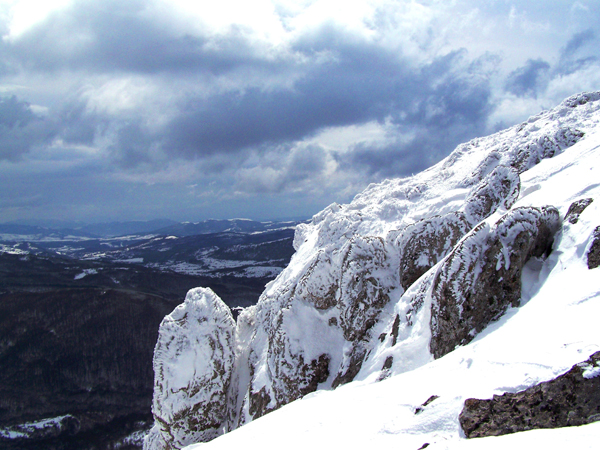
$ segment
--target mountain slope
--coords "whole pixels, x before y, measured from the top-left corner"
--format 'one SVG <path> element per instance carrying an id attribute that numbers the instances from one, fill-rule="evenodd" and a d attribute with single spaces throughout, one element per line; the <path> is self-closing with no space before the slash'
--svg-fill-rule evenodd
<path id="1" fill-rule="evenodd" d="M 327 442 L 355 447 L 362 442 L 440 448 L 463 446 L 458 418 L 464 399 L 520 390 L 563 373 L 599 349 L 600 333 L 596 324 L 600 306 L 596 269 L 588 269 L 588 253 L 595 244 L 594 230 L 600 223 L 600 92 L 571 97 L 554 109 L 529 119 L 526 123 L 459 146 L 447 159 L 416 176 L 370 186 L 347 206 L 332 205 L 295 231 L 295 253 L 288 267 L 266 289 L 257 305 L 242 311 L 237 322 L 234 366 L 220 375 L 230 390 L 221 394 L 230 404 L 220 424 L 228 433 L 208 445 L 227 447 L 260 438 L 262 447 L 273 448 L 292 438 L 297 444 L 322 445 Z M 163 448 L 171 448 L 169 424 L 158 422 L 151 434 L 163 436 Z M 212 398 L 197 401 L 195 411 L 200 415 L 216 401 Z M 155 402 L 169 401 L 169 393 L 155 390 Z M 246 424 L 276 409 L 281 409 L 253 423 Z"/>

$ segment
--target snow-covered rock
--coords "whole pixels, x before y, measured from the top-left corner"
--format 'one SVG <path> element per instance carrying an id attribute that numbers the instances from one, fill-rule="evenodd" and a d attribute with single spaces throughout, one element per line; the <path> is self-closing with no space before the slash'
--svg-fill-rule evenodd
<path id="1" fill-rule="evenodd" d="M 233 338 L 235 324 L 229 309 L 211 289 L 197 288 L 189 291 L 184 302 L 162 321 L 154 354 L 153 366 L 155 375 L 153 406 L 155 425 L 145 439 L 144 448 L 150 450 L 178 449 L 188 444 L 210 440 L 221 434 L 227 414 L 227 403 L 226 396 L 233 368 Z"/>
<path id="2" fill-rule="evenodd" d="M 600 187 L 597 182 L 600 158 L 600 92 L 573 96 L 552 110 L 540 114 L 515 127 L 460 145 L 448 158 L 416 176 L 371 185 L 348 205 L 333 204 L 297 229 L 294 244 L 296 252 L 288 267 L 266 288 L 258 303 L 239 314 L 235 335 L 233 372 L 220 382 L 230 388 L 221 400 L 228 404 L 225 428 L 229 431 L 277 409 L 299 412 L 304 406 L 283 406 L 316 390 L 332 390 L 344 404 L 343 392 L 358 392 L 340 385 L 364 386 L 381 379 L 404 403 L 396 405 L 392 423 L 378 413 L 377 405 L 355 414 L 372 414 L 374 426 L 358 431 L 352 414 L 321 402 L 327 415 L 313 415 L 334 430 L 346 430 L 348 436 L 363 436 L 366 442 L 379 433 L 418 449 L 423 444 L 413 436 L 440 433 L 452 440 L 461 436 L 457 418 L 464 398 L 478 387 L 485 393 L 510 386 L 525 387 L 568 368 L 578 361 L 573 354 L 555 358 L 561 349 L 552 347 L 544 361 L 557 364 L 557 369 L 547 366 L 528 378 L 527 373 L 503 380 L 497 378 L 507 371 L 477 373 L 487 379 L 475 381 L 474 371 L 465 372 L 474 362 L 455 362 L 462 350 L 491 337 L 507 311 L 514 311 L 545 291 L 544 286 L 562 277 L 558 267 L 588 268 L 584 258 L 595 261 L 599 240 L 594 232 L 600 221 L 599 201 Z M 459 372 L 473 384 L 427 375 L 440 367 L 441 361 L 452 361 L 447 370 Z M 257 436 L 253 430 L 264 430 L 258 426 L 244 427 L 210 443 L 242 442 L 231 436 Z M 600 340 L 597 326 L 581 339 L 580 353 L 585 353 L 591 336 Z M 292 414 L 301 431 L 320 428 L 312 419 L 300 421 Z M 288 430 L 274 412 L 260 420 Z M 600 295 L 579 285 L 581 303 Z M 568 326 L 565 341 L 583 331 Z M 443 393 L 449 394 L 424 406 L 424 400 Z M 490 344 L 500 360 L 513 361 Z M 382 401 L 382 395 L 365 396 L 367 402 Z M 419 404 L 424 412 L 417 419 L 411 418 Z M 567 221 L 561 219 L 576 201 Z M 304 444 L 314 442 L 307 434 L 302 437 Z M 431 417 L 428 411 L 440 411 L 441 416 Z M 540 323 L 539 334 L 550 333 Z M 371 393 L 384 388 L 367 387 Z M 379 444 L 393 442 L 381 437 Z M 590 276 L 577 272 L 586 281 Z"/>
<path id="3" fill-rule="evenodd" d="M 575 365 L 566 373 L 552 380 L 541 383 L 518 393 L 506 393 L 488 400 L 467 399 L 459 418 L 462 429 L 468 437 L 496 436 L 541 428 L 555 428 L 588 424 L 600 420 L 600 358 L 600 352 L 596 352 L 587 360 Z"/>
<path id="4" fill-rule="evenodd" d="M 594 229 L 593 236 L 593 240 L 591 245 L 587 253 L 587 260 L 588 268 L 592 269 L 596 268 L 600 266 L 600 225 Z"/>
<path id="5" fill-rule="evenodd" d="M 522 269 L 531 257 L 540 258 L 547 255 L 551 250 L 555 233 L 560 229 L 560 214 L 554 207 L 524 207 L 510 210 L 491 228 L 485 222 L 478 226 L 463 239 L 441 265 L 432 281 L 431 339 L 430 344 L 431 353 L 438 358 L 452 351 L 456 346 L 468 343 L 492 321 L 498 319 L 510 305 L 516 307 L 520 305 Z"/>

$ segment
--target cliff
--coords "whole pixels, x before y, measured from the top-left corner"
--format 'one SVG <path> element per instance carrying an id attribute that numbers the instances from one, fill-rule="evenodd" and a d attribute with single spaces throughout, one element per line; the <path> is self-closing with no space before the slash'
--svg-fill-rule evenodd
<path id="1" fill-rule="evenodd" d="M 386 386 L 401 397 L 411 397 L 410 390 L 424 394 L 423 387 L 415 387 L 414 375 L 436 367 L 435 360 L 450 361 L 473 341 L 491 335 L 509 311 L 516 315 L 567 269 L 593 271 L 598 259 L 600 212 L 600 186 L 597 182 L 600 157 L 600 92 L 572 96 L 555 108 L 507 130 L 460 145 L 448 158 L 418 175 L 371 185 L 348 205 L 333 204 L 296 230 L 294 242 L 296 252 L 287 268 L 266 288 L 257 305 L 242 310 L 234 329 L 228 320 L 212 318 L 223 326 L 192 331 L 193 315 L 178 315 L 182 330 L 190 342 L 209 333 L 219 342 L 228 342 L 229 350 L 209 347 L 211 352 L 202 351 L 201 361 L 224 360 L 221 371 L 173 353 L 171 375 L 165 373 L 162 349 L 172 336 L 164 332 L 171 322 L 163 320 L 155 355 L 155 432 L 145 442 L 148 449 L 170 449 L 216 437 L 319 390 L 332 390 L 345 384 Z M 557 344 L 546 349 L 552 369 L 537 371 L 530 379 L 520 371 L 521 387 L 567 370 L 573 364 L 588 357 L 600 340 L 597 331 L 591 331 L 566 357 Z M 165 421 L 161 412 L 176 389 L 166 392 L 164 387 L 174 376 L 185 391 L 200 385 L 197 380 L 210 378 L 202 401 L 188 402 L 181 414 L 192 424 L 187 432 L 180 427 L 181 418 Z M 433 405 L 446 404 L 454 419 L 438 423 L 440 433 L 447 431 L 452 438 L 460 436 L 457 407 L 469 388 L 447 400 L 431 400 Z M 586 273 L 583 286 L 572 301 L 597 299 L 598 293 Z M 221 307 L 198 305 L 201 317 L 208 317 L 210 310 Z M 407 419 L 391 433 L 407 437 L 399 431 L 415 421 Z M 199 434 L 196 428 L 200 418 L 212 418 Z M 561 339 L 576 338 L 572 325 Z M 398 379 L 414 382 L 400 389 Z M 501 389 L 502 381 L 483 390 Z M 420 432 L 432 433 L 437 429 L 425 426 Z M 505 380 L 509 390 L 519 381 Z M 215 446 L 235 438 L 214 440 Z M 236 436 L 250 434 L 244 426 Z M 190 438 L 184 441 L 176 437 L 182 433 Z M 425 402 L 420 405 L 421 411 L 431 407 Z M 401 407 L 394 417 L 402 417 Z M 220 302 L 210 294 L 214 305 Z"/>

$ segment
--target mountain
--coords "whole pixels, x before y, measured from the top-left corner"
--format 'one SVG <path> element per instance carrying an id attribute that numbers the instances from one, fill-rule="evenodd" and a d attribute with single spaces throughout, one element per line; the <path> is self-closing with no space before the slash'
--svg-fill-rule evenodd
<path id="1" fill-rule="evenodd" d="M 96 238 L 99 236 L 81 230 L 67 229 L 56 229 L 44 227 L 36 225 L 27 225 L 6 223 L 0 225 L 0 240 L 5 241 L 37 241 L 44 240 L 55 241 L 68 239 L 73 240 Z"/>
<path id="2" fill-rule="evenodd" d="M 293 229 L 300 221 L 276 221 L 260 222 L 247 219 L 228 219 L 224 220 L 210 219 L 198 222 L 177 222 L 166 219 L 158 219 L 149 221 L 133 221 L 90 224 L 56 221 L 33 220 L 0 224 L 0 240 L 30 241 L 51 240 L 67 240 L 77 238 L 112 238 L 120 236 L 133 235 L 143 236 L 148 234 L 163 235 L 174 235 L 178 237 L 226 232 L 241 233 L 261 232 L 285 229 Z"/>
<path id="3" fill-rule="evenodd" d="M 104 238 L 75 236 L 37 227 L 14 225 L 5 225 L 4 229 L 16 234 L 0 235 L 0 252 L 21 252 L 68 257 L 79 260 L 137 264 L 151 269 L 188 275 L 220 278 L 226 276 L 241 278 L 272 278 L 280 272 L 290 259 L 293 252 L 292 242 L 295 226 L 300 222 L 255 222 L 239 219 L 229 221 L 206 221 L 178 230 L 179 225 L 148 233 Z M 208 232 L 214 229 L 223 229 L 226 231 Z M 213 227 L 213 222 L 222 224 Z M 194 231 L 200 234 L 187 234 Z M 0 233 L 4 227 L 0 224 Z"/>
<path id="4" fill-rule="evenodd" d="M 292 442 L 297 446 L 334 447 L 389 446 L 407 448 L 497 448 L 509 445 L 545 447 L 570 440 L 578 448 L 595 448 L 600 425 L 596 422 L 579 428 L 532 431 L 504 437 L 468 440 L 459 420 L 463 408 L 500 394 L 519 392 L 553 379 L 565 386 L 560 375 L 596 384 L 600 370 L 596 353 L 600 348 L 600 294 L 597 285 L 600 248 L 600 92 L 577 95 L 515 127 L 461 145 L 446 159 L 416 176 L 371 185 L 348 205 L 331 205 L 306 224 L 297 226 L 294 241 L 295 253 L 286 269 L 268 285 L 256 305 L 243 310 L 235 322 L 214 291 L 204 288 L 189 291 L 184 302 L 162 321 L 155 351 L 154 426 L 145 440 L 145 449 L 177 449 L 196 442 L 211 441 L 206 448 L 233 448 L 253 442 L 263 448 L 279 448 Z M 585 405 L 570 404 L 568 414 L 551 399 L 537 401 L 545 413 L 565 414 L 569 425 L 599 421 L 600 411 L 591 414 Z M 516 416 L 527 414 L 532 425 L 537 410 L 511 400 Z M 550 422 L 563 424 L 550 414 Z"/>
<path id="5" fill-rule="evenodd" d="M 0 246 L 0 448 L 31 449 L 43 448 L 49 450 L 134 448 L 152 422 L 151 407 L 153 387 L 152 356 L 162 318 L 177 306 L 187 291 L 199 285 L 210 286 L 232 309 L 254 304 L 264 287 L 273 277 L 208 276 L 179 273 L 167 270 L 157 270 L 136 264 L 104 260 L 79 260 L 46 252 L 33 252 Z M 123 443 L 136 433 L 141 436 L 128 447 Z"/>
<path id="6" fill-rule="evenodd" d="M 114 222 L 94 224 L 86 224 L 60 221 L 26 220 L 21 223 L 15 222 L 0 224 L 0 239 L 5 241 L 9 240 L 20 241 L 46 241 L 69 240 L 80 240 L 121 236 L 128 234 L 147 234 L 156 230 L 177 224 L 177 222 L 164 219 L 156 219 L 158 220 L 146 221 Z"/>
<path id="7" fill-rule="evenodd" d="M 167 235 L 186 236 L 227 232 L 238 233 L 244 233 L 261 232 L 284 229 L 292 229 L 301 221 L 269 222 L 259 222 L 247 219 L 232 219 L 222 220 L 211 219 L 199 222 L 183 222 L 156 230 L 156 233 Z"/>
<path id="8" fill-rule="evenodd" d="M 110 237 L 121 236 L 129 234 L 141 234 L 155 232 L 166 227 L 175 225 L 178 222 L 166 219 L 155 219 L 157 220 L 145 221 L 111 222 L 106 223 L 90 224 L 82 226 L 80 230 L 87 233 L 103 237 Z"/>

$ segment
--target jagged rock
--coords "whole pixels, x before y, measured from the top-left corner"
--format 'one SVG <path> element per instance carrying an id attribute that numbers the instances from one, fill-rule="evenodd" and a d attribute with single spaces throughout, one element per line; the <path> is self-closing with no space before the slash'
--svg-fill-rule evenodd
<path id="1" fill-rule="evenodd" d="M 389 293 L 399 282 L 396 276 L 398 269 L 394 270 L 398 263 L 394 247 L 386 246 L 384 239 L 373 237 L 363 237 L 355 236 L 346 254 L 342 264 L 342 279 L 338 307 L 340 311 L 340 324 L 345 340 L 351 343 L 344 353 L 341 365 L 332 383 L 333 388 L 352 381 L 359 372 L 368 350 L 369 332 L 376 322 L 382 309 L 390 300 Z"/>
<path id="2" fill-rule="evenodd" d="M 436 216 L 430 219 L 422 220 L 405 228 L 396 240 L 396 245 L 400 252 L 400 283 L 404 290 L 408 289 L 413 283 L 451 251 L 455 244 L 471 229 L 463 213 L 450 213 L 443 216 Z"/>
<path id="3" fill-rule="evenodd" d="M 587 254 L 587 264 L 589 269 L 593 269 L 600 266 L 600 226 L 596 227 L 593 233 L 593 239 L 592 244 Z"/>
<path id="4" fill-rule="evenodd" d="M 320 251 L 307 270 L 298 282 L 296 289 L 296 295 L 303 298 L 314 305 L 318 309 L 328 309 L 334 307 L 337 303 L 336 295 L 338 290 L 338 279 L 336 271 L 330 257 L 327 253 Z"/>
<path id="5" fill-rule="evenodd" d="M 541 383 L 521 392 L 515 393 L 506 393 L 501 396 L 494 395 L 489 401 L 471 398 L 466 400 L 459 419 L 462 428 L 467 438 L 494 436 L 541 428 L 553 428 L 582 425 L 600 420 L 600 352 L 596 352 L 587 360 L 574 366 L 565 374 L 553 380 Z"/>
<path id="6" fill-rule="evenodd" d="M 332 388 L 337 388 L 338 386 L 352 382 L 358 373 L 359 373 L 368 350 L 366 343 L 361 341 L 355 341 L 352 345 L 349 351 L 344 356 L 344 361 L 332 383 Z"/>
<path id="7" fill-rule="evenodd" d="M 319 384 L 327 380 L 329 373 L 330 355 L 322 352 L 312 355 L 315 351 L 303 340 L 318 339 L 311 335 L 311 326 L 326 330 L 331 327 L 328 320 L 314 323 L 325 303 L 320 303 L 318 291 L 312 288 L 319 289 L 320 284 L 310 277 L 319 278 L 324 272 L 321 264 L 327 264 L 328 259 L 320 255 L 313 260 L 297 288 L 282 292 L 278 292 L 279 296 L 270 300 L 265 297 L 265 303 L 249 310 L 243 311 L 238 320 L 238 336 L 244 335 L 240 327 L 247 327 L 247 357 L 238 355 L 237 359 L 247 359 L 248 374 L 243 376 L 236 374 L 236 385 L 247 376 L 249 383 L 239 387 L 240 391 L 231 394 L 236 400 L 230 423 L 231 428 L 245 422 L 262 416 L 267 413 L 316 390 Z M 337 283 L 334 276 L 326 285 L 325 291 L 337 292 Z M 327 314 L 334 320 L 338 315 Z M 265 328 L 255 326 L 259 323 Z M 316 317 L 310 317 L 314 311 Z"/>
<path id="8" fill-rule="evenodd" d="M 567 221 L 572 224 L 576 224 L 578 221 L 581 213 L 593 202 L 593 198 L 587 198 L 581 199 L 576 201 L 571 204 L 565 216 L 564 221 Z"/>
<path id="9" fill-rule="evenodd" d="M 580 93 L 572 96 L 567 99 L 562 103 L 571 108 L 575 108 L 582 105 L 595 101 L 600 100 L 600 92 L 588 92 L 584 93 Z"/>
<path id="10" fill-rule="evenodd" d="M 512 167 L 520 174 L 528 170 L 536 165 L 544 159 L 553 157 L 559 154 L 576 143 L 584 137 L 584 133 L 577 129 L 566 126 L 555 129 L 551 129 L 545 134 L 523 144 L 517 141 L 511 145 L 505 144 L 500 148 L 489 153 L 472 174 L 471 177 L 463 182 L 465 186 L 470 186 L 482 180 L 497 167 L 502 166 Z M 522 124 L 520 131 L 525 129 L 526 124 Z"/>
<path id="11" fill-rule="evenodd" d="M 283 327 L 279 327 L 269 348 L 270 352 L 271 386 L 271 396 L 263 387 L 257 392 L 251 390 L 250 407 L 250 412 L 255 419 L 290 402 L 300 398 L 309 393 L 317 390 L 318 384 L 326 381 L 329 375 L 330 355 L 322 354 L 312 360 L 300 351 L 295 351 L 293 342 L 289 342 L 289 338 Z"/>
<path id="12" fill-rule="evenodd" d="M 229 386 L 233 365 L 233 336 L 235 324 L 229 309 L 211 289 L 197 288 L 189 291 L 184 302 L 162 320 L 153 360 L 155 376 L 153 407 L 155 425 L 143 444 L 146 450 L 165 450 L 178 449 L 191 443 L 209 441 L 220 434 L 227 414 L 226 394 Z"/>
<path id="13" fill-rule="evenodd" d="M 366 350 L 367 335 L 384 306 L 389 300 L 389 291 L 398 284 L 397 273 L 397 253 L 395 247 L 381 238 L 355 235 L 344 247 L 332 253 L 321 251 L 314 256 L 293 288 L 282 288 L 272 300 L 266 295 L 255 309 L 241 315 L 240 319 L 263 324 L 265 329 L 258 330 L 251 339 L 248 361 L 250 385 L 237 415 L 242 423 L 245 407 L 250 418 L 257 418 L 313 391 L 332 376 L 332 387 L 352 380 L 360 369 Z M 343 342 L 349 345 L 344 351 Z"/>
<path id="14" fill-rule="evenodd" d="M 520 188 L 520 180 L 519 173 L 514 168 L 505 166 L 497 166 L 493 171 L 484 177 L 481 181 L 470 193 L 466 200 L 466 204 L 464 209 L 466 217 L 470 224 L 474 225 L 486 218 L 501 206 L 508 210 L 513 205 L 519 196 Z"/>
<path id="15" fill-rule="evenodd" d="M 435 395 L 433 395 L 429 397 L 425 402 L 415 409 L 415 415 L 419 414 L 423 412 L 426 406 L 427 406 L 431 403 L 439 398 L 439 396 Z"/>
<path id="16" fill-rule="evenodd" d="M 483 160 L 469 178 L 464 181 L 465 186 L 471 186 L 481 181 L 498 166 L 500 165 L 503 158 L 501 152 L 493 151 L 487 156 Z"/>
<path id="17" fill-rule="evenodd" d="M 524 148 L 518 150 L 515 155 L 511 158 L 510 165 L 522 173 L 538 164 L 541 160 L 554 157 L 565 149 L 577 143 L 585 134 L 577 129 L 566 127 L 559 129 L 552 134 L 541 137 L 535 141 L 526 145 Z"/>
<path id="18" fill-rule="evenodd" d="M 491 322 L 503 314 L 509 305 L 518 306 L 521 293 L 521 274 L 524 264 L 532 257 L 541 257 L 548 253 L 553 241 L 553 236 L 560 227 L 560 217 L 558 211 L 552 207 L 540 208 L 528 207 L 511 210 L 500 219 L 491 230 L 488 224 L 483 223 L 477 227 L 458 244 L 439 269 L 433 283 L 431 324 L 432 336 L 430 343 L 430 349 L 434 357 L 438 358 L 452 351 L 456 346 L 468 343 Z"/>
<path id="19" fill-rule="evenodd" d="M 385 247 L 384 239 L 377 237 L 366 237 L 356 236 L 353 240 L 342 263 L 342 276 L 338 306 L 341 311 L 340 318 L 340 325 L 347 341 L 355 341 L 364 337 L 366 332 L 374 325 L 375 321 L 383 306 L 389 302 L 389 292 L 397 281 L 394 277 L 382 275 L 393 273 L 391 268 L 394 263 L 389 252 Z"/>

